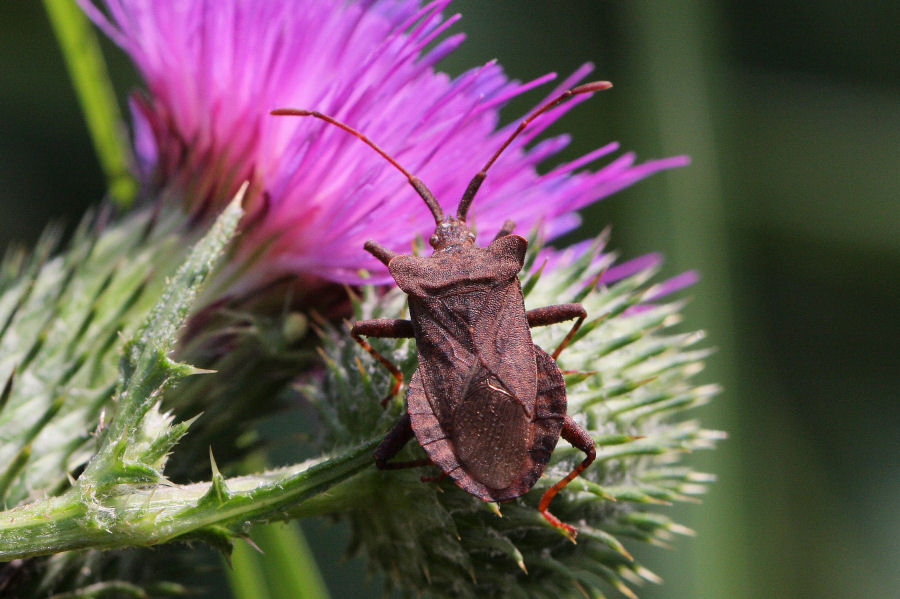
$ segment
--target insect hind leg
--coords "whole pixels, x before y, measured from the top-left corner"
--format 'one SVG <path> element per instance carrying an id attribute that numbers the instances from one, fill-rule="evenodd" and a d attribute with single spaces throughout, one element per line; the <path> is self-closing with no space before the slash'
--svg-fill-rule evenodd
<path id="1" fill-rule="evenodd" d="M 539 503 L 539 512 L 556 528 L 574 543 L 577 531 L 574 527 L 561 521 L 548 510 L 550 503 L 559 491 L 586 469 L 595 460 L 596 454 L 593 440 L 587 431 L 577 424 L 568 414 L 565 418 L 561 435 L 567 441 L 580 450 L 587 454 L 585 459 L 568 474 L 565 478 L 558 482 L 545 492 Z"/>
<path id="2" fill-rule="evenodd" d="M 397 462 L 389 462 L 413 437 L 413 432 L 409 415 L 405 413 L 395 424 L 375 450 L 374 455 L 376 465 L 379 469 L 386 470 L 432 465 L 432 461 L 428 458 L 423 459 Z"/>

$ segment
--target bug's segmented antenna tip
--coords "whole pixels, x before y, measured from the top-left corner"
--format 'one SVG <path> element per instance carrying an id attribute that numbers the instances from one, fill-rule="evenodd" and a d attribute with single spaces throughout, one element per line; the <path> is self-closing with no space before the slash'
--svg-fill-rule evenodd
<path id="1" fill-rule="evenodd" d="M 275 109 L 270 111 L 270 115 L 281 116 L 311 116 L 314 114 L 313 111 L 303 109 L 283 108 Z"/>
<path id="2" fill-rule="evenodd" d="M 580 85 L 570 89 L 557 96 L 527 116 L 492 156 L 481 170 L 472 179 L 466 189 L 460 201 L 457 212 L 457 218 L 464 222 L 473 199 L 487 175 L 488 171 L 500 156 L 519 134 L 523 132 L 534 119 L 575 95 L 605 90 L 612 87 L 612 83 L 608 81 L 596 81 Z"/>
<path id="3" fill-rule="evenodd" d="M 578 86 L 570 90 L 572 94 L 590 93 L 604 90 L 612 88 L 613 84 L 608 81 L 595 81 Z"/>

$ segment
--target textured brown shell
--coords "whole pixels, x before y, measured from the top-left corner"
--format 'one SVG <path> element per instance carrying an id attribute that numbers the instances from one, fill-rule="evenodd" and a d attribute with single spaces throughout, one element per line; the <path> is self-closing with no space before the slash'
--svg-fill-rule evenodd
<path id="1" fill-rule="evenodd" d="M 409 296 L 409 306 L 414 329 L 422 381 L 432 409 L 443 424 L 449 424 L 457 407 L 472 391 L 477 378 L 488 376 L 520 403 L 530 419 L 533 412 L 536 392 L 532 352 L 532 342 L 517 274 L 521 268 L 527 243 L 522 237 L 510 235 L 495 241 L 486 248 L 466 247 L 452 251 L 438 252 L 429 257 L 400 256 L 390 261 L 389 268 L 398 284 Z"/>
<path id="2" fill-rule="evenodd" d="M 446 425 L 439 420 L 427 396 L 420 371 L 416 371 L 409 384 L 407 399 L 412 428 L 419 443 L 425 450 L 431 460 L 459 486 L 464 490 L 486 501 L 506 501 L 520 496 L 530 490 L 542 473 L 555 447 L 561 433 L 566 412 L 566 396 L 564 380 L 554 360 L 539 347 L 532 345 L 536 372 L 537 391 L 533 414 L 529 423 L 530 435 L 529 444 L 517 468 L 509 477 L 509 482 L 501 488 L 492 488 L 479 481 L 462 462 Z M 502 419 L 497 419 L 497 434 L 503 434 Z M 495 454 L 489 457 L 504 459 L 503 454 Z M 504 464 L 496 464 L 498 470 L 504 470 Z"/>
<path id="3" fill-rule="evenodd" d="M 528 491 L 540 475 L 559 436 L 565 414 L 565 388 L 555 361 L 533 344 L 518 276 L 528 243 L 521 236 L 509 235 L 497 239 L 487 247 L 455 246 L 426 257 L 404 255 L 393 258 L 387 266 L 402 290 L 407 293 L 419 358 L 419 367 L 410 384 L 407 404 L 413 431 L 433 461 L 465 490 L 485 500 L 498 501 L 514 498 Z"/>

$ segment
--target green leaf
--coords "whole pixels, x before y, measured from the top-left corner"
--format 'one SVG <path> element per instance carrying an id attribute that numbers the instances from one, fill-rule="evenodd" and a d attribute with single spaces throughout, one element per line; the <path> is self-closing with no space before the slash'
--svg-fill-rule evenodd
<path id="1" fill-rule="evenodd" d="M 120 384 L 116 394 L 116 410 L 111 423 L 104 433 L 99 449 L 86 468 L 82 477 L 92 485 L 115 482 L 125 454 L 134 443 L 147 414 L 159 401 L 160 392 L 177 380 L 196 371 L 191 366 L 174 362 L 167 357 L 177 342 L 177 332 L 184 322 L 203 283 L 218 261 L 232 237 L 243 213 L 241 204 L 246 184 L 219 217 L 211 229 L 195 246 L 169 283 L 139 332 L 126 346 L 120 362 Z M 169 423 L 165 421 L 153 431 L 145 431 L 150 444 L 169 433 Z"/>

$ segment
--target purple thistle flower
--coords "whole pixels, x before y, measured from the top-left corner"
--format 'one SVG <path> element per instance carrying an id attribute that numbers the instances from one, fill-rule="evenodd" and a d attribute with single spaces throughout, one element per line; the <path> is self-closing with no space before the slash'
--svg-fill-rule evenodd
<path id="1" fill-rule="evenodd" d="M 271 116 L 269 110 L 284 107 L 310 108 L 329 114 L 364 132 L 430 187 L 446 212 L 452 213 L 470 178 L 511 131 L 510 126 L 498 129 L 498 110 L 507 100 L 554 78 L 552 74 L 524 84 L 509 80 L 494 61 L 454 78 L 435 70 L 435 64 L 463 42 L 463 34 L 444 35 L 459 16 L 444 18 L 441 14 L 451 0 L 437 0 L 420 8 L 418 0 L 378 0 L 351 2 L 328 0 L 228 0 L 185 2 L 173 0 L 104 0 L 105 13 L 88 0 L 78 0 L 92 19 L 132 57 L 149 91 L 132 99 L 136 153 L 144 182 L 178 198 L 197 220 L 217 211 L 248 178 L 254 190 L 246 203 L 248 213 L 232 267 L 242 271 L 237 288 L 247 290 L 287 275 L 359 284 L 363 268 L 375 274 L 369 281 L 388 282 L 386 269 L 361 248 L 369 238 L 397 251 L 408 251 L 417 235 L 427 239 L 435 227 L 431 215 L 404 178 L 363 143 L 339 129 L 314 120 Z M 613 143 L 540 176 L 536 166 L 566 147 L 568 136 L 549 138 L 525 147 L 584 97 L 567 102 L 542 116 L 508 149 L 490 173 L 470 211 L 482 242 L 488 241 L 506 219 L 513 219 L 522 233 L 538 225 L 545 240 L 554 238 L 578 226 L 577 210 L 658 171 L 687 163 L 685 156 L 636 164 L 633 153 L 622 154 L 595 172 L 577 170 L 618 150 Z M 586 64 L 548 93 L 548 97 L 576 84 L 593 69 Z"/>

